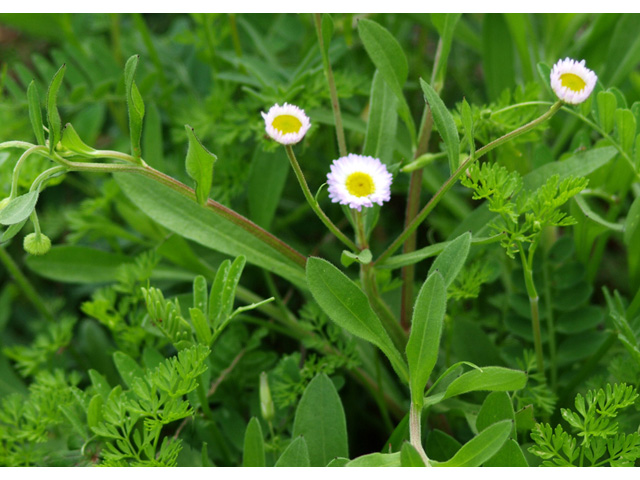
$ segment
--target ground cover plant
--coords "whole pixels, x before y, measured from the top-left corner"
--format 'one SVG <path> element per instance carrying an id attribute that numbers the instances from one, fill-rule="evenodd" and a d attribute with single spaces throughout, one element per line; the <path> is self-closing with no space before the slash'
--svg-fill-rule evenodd
<path id="1" fill-rule="evenodd" d="M 207 15 L 0 14 L 0 74 L 0 466 L 435 466 L 635 466 L 640 456 L 638 382 L 640 370 L 640 14 L 341 14 Z"/>

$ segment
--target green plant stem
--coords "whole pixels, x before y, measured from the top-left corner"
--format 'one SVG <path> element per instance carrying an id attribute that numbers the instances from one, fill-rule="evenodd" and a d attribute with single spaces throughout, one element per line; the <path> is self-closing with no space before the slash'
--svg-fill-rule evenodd
<path id="1" fill-rule="evenodd" d="M 539 296 L 536 289 L 533 277 L 532 265 L 533 261 L 533 257 L 535 250 L 535 245 L 531 245 L 529 251 L 528 260 L 525 255 L 523 246 L 519 241 L 518 246 L 524 274 L 525 284 L 529 298 L 531 313 L 532 327 L 534 339 L 534 344 L 536 356 L 536 365 L 538 371 L 544 374 L 544 359 L 542 345 L 540 324 L 539 317 Z"/>
<path id="2" fill-rule="evenodd" d="M 545 258 L 543 265 L 544 293 L 544 299 L 547 321 L 547 325 L 549 344 L 550 374 L 551 384 L 552 390 L 557 391 L 557 358 L 556 339 L 551 292 L 551 281 L 548 263 Z"/>
<path id="3" fill-rule="evenodd" d="M 410 444 L 416 449 L 426 466 L 431 466 L 428 458 L 422 444 L 421 425 L 421 420 L 422 408 L 412 402 L 410 408 L 409 426 L 410 434 Z"/>
<path id="4" fill-rule="evenodd" d="M 328 53 L 328 46 L 325 48 L 322 32 L 322 16 L 318 13 L 314 13 L 314 21 L 323 63 L 325 75 L 329 88 L 338 144 L 340 157 L 346 156 L 348 152 L 346 145 L 345 135 L 343 125 L 337 91 Z"/>
<path id="5" fill-rule="evenodd" d="M 426 218 L 444 196 L 458 180 L 460 174 L 474 161 L 501 145 L 529 131 L 553 116 L 563 105 L 559 100 L 546 112 L 538 118 L 519 128 L 493 141 L 481 148 L 477 150 L 475 156 L 469 156 L 446 181 L 412 221 L 405 229 L 391 244 L 374 263 L 383 262 L 396 251 Z"/>
<path id="6" fill-rule="evenodd" d="M 336 237 L 350 249 L 355 252 L 359 251 L 357 245 L 344 234 L 340 230 L 327 216 L 322 210 L 312 194 L 309 188 L 303 173 L 298 163 L 292 148 L 290 145 L 285 145 L 285 149 L 289 158 L 292 167 L 297 178 L 306 200 L 321 221 Z"/>
<path id="7" fill-rule="evenodd" d="M 49 321 L 54 321 L 54 317 L 39 295 L 37 291 L 22 272 L 11 256 L 7 252 L 4 247 L 0 246 L 0 261 L 5 267 L 8 273 L 11 275 L 18 286 L 27 298 L 40 313 Z"/>
<path id="8" fill-rule="evenodd" d="M 11 187 L 10 198 L 15 198 L 18 194 L 18 184 L 19 174 L 22 167 L 26 161 L 32 154 L 40 152 L 44 153 L 49 151 L 46 147 L 40 146 L 31 146 L 22 154 L 16 163 L 13 170 Z"/>

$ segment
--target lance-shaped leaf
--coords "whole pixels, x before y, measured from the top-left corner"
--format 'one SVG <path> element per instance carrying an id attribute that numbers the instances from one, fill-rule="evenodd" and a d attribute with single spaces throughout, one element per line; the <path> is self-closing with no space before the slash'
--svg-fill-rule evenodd
<path id="1" fill-rule="evenodd" d="M 527 382 L 527 376 L 524 372 L 501 367 L 485 367 L 481 369 L 475 369 L 465 373 L 453 381 L 446 390 L 444 398 L 448 398 L 470 392 L 475 391 L 516 391 L 524 388 Z"/>
<path id="2" fill-rule="evenodd" d="M 17 224 L 28 218 L 35 208 L 38 198 L 39 192 L 35 190 L 14 198 L 0 211 L 0 224 L 5 225 L 10 225 Z"/>
<path id="3" fill-rule="evenodd" d="M 462 104 L 461 114 L 463 126 L 466 134 L 471 157 L 475 157 L 475 146 L 473 120 L 472 116 L 471 109 L 466 99 L 463 99 Z"/>
<path id="4" fill-rule="evenodd" d="M 264 440 L 262 430 L 259 422 L 256 417 L 252 417 L 245 432 L 243 458 L 243 467 L 266 467 Z"/>
<path id="5" fill-rule="evenodd" d="M 47 95 L 47 116 L 49 132 L 49 151 L 53 152 L 61 138 L 61 119 L 57 107 L 57 95 L 65 73 L 66 66 L 64 63 L 54 76 L 50 84 Z"/>
<path id="6" fill-rule="evenodd" d="M 463 267 L 468 255 L 471 243 L 472 237 L 470 232 L 465 232 L 449 243 L 438 256 L 432 265 L 429 271 L 429 275 L 438 270 L 443 277 L 445 286 L 448 288 Z"/>
<path id="7" fill-rule="evenodd" d="M 188 174 L 196 183 L 195 189 L 197 202 L 201 205 L 205 204 L 209 196 L 213 174 L 213 167 L 214 163 L 218 158 L 206 149 L 201 143 L 195 134 L 194 129 L 186 124 L 187 138 L 188 136 L 189 144 L 186 160 L 186 170 Z"/>
<path id="8" fill-rule="evenodd" d="M 451 48 L 454 32 L 458 21 L 461 16 L 461 13 L 432 13 L 431 18 L 433 23 L 441 37 L 440 44 L 439 60 L 437 64 L 437 69 L 434 76 L 436 83 L 442 86 L 446 72 L 448 59 Z"/>
<path id="9" fill-rule="evenodd" d="M 134 80 L 137 67 L 139 60 L 139 55 L 133 55 L 128 60 L 125 66 L 125 71 L 124 75 L 126 96 L 129 118 L 130 136 L 132 155 L 137 158 L 140 158 L 142 154 L 141 147 L 141 140 L 143 121 L 145 110 L 144 103 Z"/>
<path id="10" fill-rule="evenodd" d="M 304 437 L 301 436 L 294 439 L 288 446 L 274 465 L 276 467 L 310 467 L 310 459 L 307 445 Z"/>
<path id="11" fill-rule="evenodd" d="M 344 274 L 329 262 L 320 258 L 312 257 L 307 260 L 306 274 L 308 286 L 315 299 L 331 320 L 350 333 L 375 345 L 388 357 L 396 373 L 404 380 L 408 380 L 408 373 L 406 364 L 400 353 L 395 347 L 380 320 L 372 309 L 364 292 Z"/>
<path id="12" fill-rule="evenodd" d="M 85 155 L 89 155 L 94 154 L 95 150 L 84 143 L 78 134 L 75 130 L 71 123 L 67 123 L 62 133 L 61 143 L 63 147 L 72 152 Z"/>
<path id="13" fill-rule="evenodd" d="M 492 425 L 481 432 L 475 437 L 460 448 L 460 449 L 450 460 L 441 463 L 437 462 L 432 462 L 434 466 L 441 467 L 478 467 L 498 452 L 509 436 L 513 426 L 513 422 L 509 420 L 503 420 Z"/>
<path id="14" fill-rule="evenodd" d="M 449 161 L 450 173 L 452 174 L 458 168 L 459 164 L 460 142 L 458 132 L 453 117 L 435 90 L 424 80 L 420 79 L 420 84 L 426 100 L 430 107 L 434 122 L 445 144 Z"/>
<path id="15" fill-rule="evenodd" d="M 29 108 L 29 115 L 33 130 L 38 144 L 43 145 L 45 144 L 44 133 L 42 118 L 42 113 L 40 103 L 40 97 L 37 85 L 33 80 L 29 85 L 27 93 Z"/>
<path id="16" fill-rule="evenodd" d="M 414 306 L 411 331 L 406 350 L 409 369 L 412 402 L 419 408 L 422 406 L 425 387 L 437 360 L 442 329 L 446 308 L 446 290 L 442 276 L 436 271 L 427 278 L 420 291 Z"/>

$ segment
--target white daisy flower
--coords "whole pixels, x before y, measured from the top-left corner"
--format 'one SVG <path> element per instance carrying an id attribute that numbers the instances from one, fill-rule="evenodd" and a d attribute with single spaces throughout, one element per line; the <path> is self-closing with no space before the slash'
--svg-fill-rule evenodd
<path id="1" fill-rule="evenodd" d="M 597 77 L 595 73 L 585 67 L 585 60 L 578 62 L 571 59 L 567 58 L 557 62 L 552 68 L 550 76 L 551 87 L 559 98 L 566 103 L 573 104 L 578 104 L 584 102 L 589 96 L 593 90 L 597 81 Z"/>
<path id="2" fill-rule="evenodd" d="M 283 106 L 275 105 L 271 107 L 268 113 L 260 112 L 265 121 L 265 128 L 268 135 L 280 144 L 286 145 L 295 144 L 302 140 L 311 125 L 309 119 L 306 115 L 303 110 L 296 106 L 285 103 Z"/>
<path id="3" fill-rule="evenodd" d="M 334 161 L 331 167 L 331 172 L 327 175 L 329 196 L 334 203 L 339 203 L 361 211 L 362 207 L 372 207 L 374 202 L 380 205 L 390 199 L 390 186 L 392 182 L 392 175 L 388 172 L 386 167 L 379 159 L 368 156 L 350 154 Z"/>

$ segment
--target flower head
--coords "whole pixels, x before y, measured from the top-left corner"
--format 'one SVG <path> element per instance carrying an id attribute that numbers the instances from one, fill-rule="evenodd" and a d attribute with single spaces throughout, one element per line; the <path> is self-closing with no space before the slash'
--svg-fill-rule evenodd
<path id="1" fill-rule="evenodd" d="M 386 167 L 379 159 L 368 156 L 350 154 L 334 161 L 331 167 L 331 172 L 327 175 L 329 196 L 333 202 L 343 204 L 360 211 L 363 206 L 372 207 L 374 202 L 380 205 L 390 199 L 390 186 L 392 182 L 392 175 L 388 172 Z"/>
<path id="2" fill-rule="evenodd" d="M 306 115 L 303 110 L 296 106 L 285 103 L 283 106 L 275 105 L 271 107 L 267 114 L 261 113 L 265 121 L 265 128 L 268 135 L 279 143 L 286 145 L 298 143 L 305 135 L 311 125 L 309 119 Z"/>
<path id="3" fill-rule="evenodd" d="M 51 242 L 49 238 L 45 235 L 41 233 L 37 233 L 33 232 L 26 236 L 23 241 L 23 247 L 26 252 L 32 255 L 44 255 L 50 250 L 51 246 Z"/>
<path id="4" fill-rule="evenodd" d="M 597 81 L 597 77 L 594 72 L 585 67 L 585 60 L 578 62 L 571 59 L 567 58 L 557 62 L 552 68 L 550 76 L 551 87 L 559 98 L 566 103 L 573 104 L 578 104 L 584 102 L 589 96 L 593 90 Z"/>

